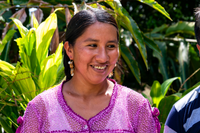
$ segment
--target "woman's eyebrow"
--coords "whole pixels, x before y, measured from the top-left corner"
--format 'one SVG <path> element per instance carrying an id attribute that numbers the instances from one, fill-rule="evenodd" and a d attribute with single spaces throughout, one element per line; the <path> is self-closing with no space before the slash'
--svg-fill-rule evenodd
<path id="1" fill-rule="evenodd" d="M 84 42 L 92 41 L 95 42 L 99 42 L 99 40 L 94 39 L 90 38 L 86 38 L 88 39 L 84 40 Z"/>
<path id="2" fill-rule="evenodd" d="M 112 40 L 107 42 L 108 43 L 114 43 L 118 44 L 118 41 L 116 40 Z"/>
<path id="3" fill-rule="evenodd" d="M 98 42 L 100 41 L 95 39 L 89 38 L 83 41 L 86 42 L 90 41 L 91 43 L 91 41 L 94 42 Z M 118 41 L 116 40 L 111 40 L 106 43 L 114 43 L 118 44 Z"/>

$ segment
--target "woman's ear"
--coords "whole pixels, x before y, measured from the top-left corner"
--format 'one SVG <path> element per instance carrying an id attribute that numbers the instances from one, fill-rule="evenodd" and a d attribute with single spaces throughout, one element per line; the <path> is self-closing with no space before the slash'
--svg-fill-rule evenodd
<path id="1" fill-rule="evenodd" d="M 64 44 L 64 48 L 66 52 L 66 53 L 70 59 L 71 60 L 73 60 L 73 50 L 72 45 L 71 47 L 68 41 L 67 40 Z"/>

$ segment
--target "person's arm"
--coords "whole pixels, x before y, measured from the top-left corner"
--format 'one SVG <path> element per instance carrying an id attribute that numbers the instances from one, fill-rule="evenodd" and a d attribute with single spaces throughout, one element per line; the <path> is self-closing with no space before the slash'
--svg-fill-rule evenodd
<path id="1" fill-rule="evenodd" d="M 36 109 L 34 105 L 34 103 L 29 102 L 28 106 L 27 107 L 23 117 L 19 117 L 17 121 L 20 125 L 17 130 L 16 133 L 39 133 L 40 131 L 40 121 L 39 116 Z"/>
<path id="2" fill-rule="evenodd" d="M 180 116 L 175 107 L 176 106 L 173 106 L 169 113 L 165 124 L 164 133 L 185 133 L 185 131 L 184 131 L 182 122 L 180 120 Z"/>
<path id="3" fill-rule="evenodd" d="M 142 106 L 141 106 L 139 111 L 138 114 L 138 120 L 137 133 L 160 133 L 160 127 L 161 129 L 159 121 L 157 117 L 159 115 L 159 111 L 156 107 L 152 112 L 151 107 L 147 99 L 145 99 Z"/>

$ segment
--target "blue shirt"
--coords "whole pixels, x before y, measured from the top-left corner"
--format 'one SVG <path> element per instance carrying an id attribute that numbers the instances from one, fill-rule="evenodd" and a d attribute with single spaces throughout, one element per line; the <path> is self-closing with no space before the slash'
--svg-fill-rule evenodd
<path id="1" fill-rule="evenodd" d="M 200 86 L 199 86 L 193 90 L 174 104 L 168 116 L 165 124 L 164 133 L 200 133 Z"/>

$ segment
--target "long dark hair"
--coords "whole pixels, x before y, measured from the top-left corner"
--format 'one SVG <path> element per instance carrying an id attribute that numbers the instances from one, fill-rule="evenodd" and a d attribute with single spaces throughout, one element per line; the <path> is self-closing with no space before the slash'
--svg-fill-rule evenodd
<path id="1" fill-rule="evenodd" d="M 87 10 L 83 10 L 74 15 L 70 21 L 67 28 L 66 35 L 66 41 L 68 41 L 70 46 L 72 46 L 73 47 L 77 38 L 81 36 L 88 27 L 98 21 L 98 22 L 107 23 L 113 25 L 117 30 L 117 38 L 119 41 L 119 36 L 117 23 L 116 22 L 113 16 L 106 12 L 106 11 L 99 9 L 93 8 L 91 8 Z M 64 57 L 64 61 L 63 59 L 65 70 L 66 79 L 69 80 L 72 78 L 72 77 L 70 73 L 70 68 L 68 62 L 70 59 L 66 53 L 65 49 L 63 47 Z"/>

